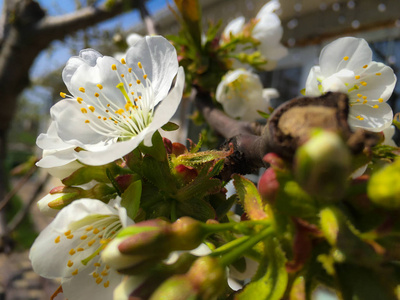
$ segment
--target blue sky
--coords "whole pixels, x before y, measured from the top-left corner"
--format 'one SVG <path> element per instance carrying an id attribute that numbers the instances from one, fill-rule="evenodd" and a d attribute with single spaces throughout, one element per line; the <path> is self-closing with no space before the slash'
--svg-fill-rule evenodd
<path id="1" fill-rule="evenodd" d="M 38 56 L 30 71 L 31 78 L 39 77 L 55 69 L 57 69 L 63 66 L 71 55 L 70 50 L 64 47 L 63 43 L 59 41 L 56 41 L 52 43 L 53 52 L 44 51 Z M 115 18 L 101 23 L 100 28 L 107 29 L 119 26 L 120 27 L 127 31 L 141 21 L 140 14 L 136 11 L 132 11 L 127 13 L 122 14 Z M 54 16 L 74 12 L 75 8 L 75 0 L 64 0 L 60 1 L 56 0 L 38 0 L 42 7 L 42 8 L 46 9 L 48 14 Z M 149 0 L 147 3 L 147 7 L 152 15 L 161 9 L 165 8 L 167 4 L 167 0 Z M 2 7 L 3 1 L 0 4 L 0 10 Z M 174 1 L 170 0 L 170 3 Z"/>

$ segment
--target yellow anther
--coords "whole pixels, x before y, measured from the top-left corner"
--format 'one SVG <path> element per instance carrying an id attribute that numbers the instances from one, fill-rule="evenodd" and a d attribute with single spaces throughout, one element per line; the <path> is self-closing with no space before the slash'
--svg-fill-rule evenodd
<path id="1" fill-rule="evenodd" d="M 91 231 L 93 228 L 93 226 L 89 225 L 91 226 L 89 226 L 84 230 L 88 231 Z"/>
<path id="2" fill-rule="evenodd" d="M 103 86 L 100 84 L 95 85 L 101 90 L 102 88 L 103 90 Z"/>
<path id="3" fill-rule="evenodd" d="M 92 239 L 94 240 L 89 241 L 88 244 L 89 247 L 93 245 L 96 241 L 97 240 Z"/>
<path id="4" fill-rule="evenodd" d="M 57 237 L 56 237 L 54 241 L 55 243 L 59 243 L 60 241 L 60 236 L 59 236 Z"/>
<path id="5" fill-rule="evenodd" d="M 356 102 L 360 102 L 360 99 L 357 99 Z"/>
<path id="6" fill-rule="evenodd" d="M 123 79 L 125 75 L 123 74 L 121 74 L 121 76 Z"/>
<path id="7" fill-rule="evenodd" d="M 134 95 L 134 92 L 131 92 L 131 95 Z"/>
<path id="8" fill-rule="evenodd" d="M 94 264 L 95 267 L 100 267 L 101 265 L 101 264 L 97 262 L 95 263 Z"/>
<path id="9" fill-rule="evenodd" d="M 98 235 L 98 238 L 102 239 L 103 237 L 102 233 L 101 235 Z"/>
<path id="10" fill-rule="evenodd" d="M 364 65 L 363 67 L 364 69 L 368 67 L 368 65 Z"/>
<path id="11" fill-rule="evenodd" d="M 75 236 L 71 234 L 67 236 L 67 239 L 71 239 Z"/>
<path id="12" fill-rule="evenodd" d="M 361 85 L 366 86 L 368 84 L 364 81 L 360 82 Z"/>
<path id="13" fill-rule="evenodd" d="M 95 228 L 93 231 L 93 234 L 95 234 L 99 233 L 99 229 Z"/>
<path id="14" fill-rule="evenodd" d="M 107 270 L 111 268 L 109 267 L 111 266 L 107 265 L 105 266 Z"/>
<path id="15" fill-rule="evenodd" d="M 69 230 L 63 233 L 65 234 L 63 235 L 67 236 L 71 234 L 71 230 Z"/>
<path id="16" fill-rule="evenodd" d="M 60 96 L 63 98 L 67 97 L 66 96 L 66 93 L 62 92 L 60 92 Z"/>
<path id="17" fill-rule="evenodd" d="M 365 100 L 367 99 L 367 96 L 365 96 L 361 97 Z"/>
<path id="18" fill-rule="evenodd" d="M 95 110 L 96 109 L 92 106 L 87 107 L 89 108 L 89 111 L 90 109 L 93 113 Z"/>
<path id="19" fill-rule="evenodd" d="M 383 98 L 379 98 L 378 101 L 381 103 L 384 101 Z"/>
<path id="20" fill-rule="evenodd" d="M 77 248 L 77 252 L 80 252 L 84 251 L 84 248 Z"/>
<path id="21" fill-rule="evenodd" d="M 356 75 L 355 78 L 356 80 L 360 79 L 360 75 Z"/>
<path id="22" fill-rule="evenodd" d="M 142 69 L 142 65 L 141 62 L 138 62 L 138 66 L 141 70 Z"/>
<path id="23" fill-rule="evenodd" d="M 114 121 L 115 124 L 118 124 L 118 121 Z"/>
<path id="24" fill-rule="evenodd" d="M 71 273 L 71 274 L 75 276 L 76 275 L 78 274 L 78 269 L 74 269 L 76 270 Z"/>
<path id="25" fill-rule="evenodd" d="M 360 122 L 361 121 L 365 119 L 362 117 L 359 118 Z"/>
<path id="26" fill-rule="evenodd" d="M 143 77 L 145 79 L 147 79 L 147 74 L 144 74 Z"/>
<path id="27" fill-rule="evenodd" d="M 380 73 L 376 73 L 375 75 L 379 76 L 383 74 Z"/>
<path id="28" fill-rule="evenodd" d="M 136 81 L 138 85 L 139 83 L 140 85 L 141 81 L 139 79 Z"/>
<path id="29" fill-rule="evenodd" d="M 347 56 L 343 57 L 343 60 L 347 61 L 349 58 L 350 57 Z"/>
<path id="30" fill-rule="evenodd" d="M 132 68 L 129 68 L 128 71 L 130 74 L 132 72 Z"/>
<path id="31" fill-rule="evenodd" d="M 107 107 L 110 107 L 110 104 L 107 104 Z"/>
<path id="32" fill-rule="evenodd" d="M 375 106 L 371 106 L 376 109 L 379 108 L 379 105 L 373 105 Z"/>
<path id="33" fill-rule="evenodd" d="M 99 97 L 100 96 L 99 93 L 95 93 L 94 95 L 95 97 Z"/>
<path id="34" fill-rule="evenodd" d="M 68 267 L 72 267 L 73 265 L 73 263 L 70 259 L 67 264 Z"/>
<path id="35" fill-rule="evenodd" d="M 124 110 L 122 109 L 117 109 L 119 110 L 115 111 L 116 114 L 120 114 L 124 113 Z"/>
<path id="36" fill-rule="evenodd" d="M 87 235 L 83 235 L 80 237 L 81 240 L 85 240 L 87 237 Z"/>
<path id="37" fill-rule="evenodd" d="M 112 70 L 117 70 L 116 64 L 114 64 L 111 66 Z"/>
<path id="38" fill-rule="evenodd" d="M 77 252 L 73 249 L 71 249 L 69 252 L 70 255 L 73 255 Z"/>
<path id="39" fill-rule="evenodd" d="M 110 284 L 109 281 L 107 281 L 104 283 L 104 287 L 107 288 L 109 285 Z"/>
<path id="40" fill-rule="evenodd" d="M 110 112 L 108 111 L 110 110 L 105 110 L 106 113 Z"/>
<path id="41" fill-rule="evenodd" d="M 130 107 L 132 107 L 132 106 L 131 102 L 129 102 L 125 104 L 125 110 L 128 111 L 129 111 Z"/>
<path id="42" fill-rule="evenodd" d="M 365 104 L 369 101 L 365 100 L 364 99 L 363 104 Z"/>
<path id="43" fill-rule="evenodd" d="M 78 99 L 76 99 L 79 104 L 81 104 L 83 100 L 83 99 L 79 97 L 76 98 Z"/>
<path id="44" fill-rule="evenodd" d="M 102 282 L 103 278 L 102 277 L 99 277 L 96 279 L 96 283 L 99 284 Z"/>
<path id="45" fill-rule="evenodd" d="M 121 58 L 121 62 L 122 64 L 126 64 L 126 62 L 124 58 Z"/>
<path id="46" fill-rule="evenodd" d="M 79 89 L 80 92 L 85 93 L 85 88 L 81 87 Z"/>
<path id="47" fill-rule="evenodd" d="M 357 94 L 357 97 L 362 97 L 362 94 Z"/>
<path id="48" fill-rule="evenodd" d="M 103 120 L 106 121 L 108 119 L 105 117 L 103 117 Z"/>
<path id="49" fill-rule="evenodd" d="M 81 112 L 85 114 L 86 112 L 87 114 L 87 109 L 85 108 L 81 108 Z"/>
<path id="50" fill-rule="evenodd" d="M 87 124 L 91 122 L 89 120 L 85 120 L 85 124 L 86 122 Z"/>
<path id="51" fill-rule="evenodd" d="M 101 119 L 101 116 L 96 117 L 99 119 Z"/>
<path id="52" fill-rule="evenodd" d="M 96 278 L 100 275 L 96 272 L 92 272 L 94 273 L 92 274 L 93 278 Z"/>
<path id="53" fill-rule="evenodd" d="M 137 98 L 142 99 L 142 97 L 140 96 Z"/>
<path id="54" fill-rule="evenodd" d="M 101 272 L 102 277 L 103 276 L 107 276 L 108 274 L 108 272 L 104 270 L 104 271 Z"/>
<path id="55" fill-rule="evenodd" d="M 132 87 L 132 83 L 129 83 L 129 87 Z"/>

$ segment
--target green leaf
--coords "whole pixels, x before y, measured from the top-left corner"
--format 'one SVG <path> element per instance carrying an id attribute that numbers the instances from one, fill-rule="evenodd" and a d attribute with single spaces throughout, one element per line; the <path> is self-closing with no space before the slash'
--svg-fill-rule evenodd
<path id="1" fill-rule="evenodd" d="M 245 287 L 243 291 L 239 293 L 235 299 L 242 300 L 254 299 L 263 300 L 281 300 L 285 292 L 288 280 L 288 274 L 285 267 L 286 259 L 285 255 L 276 239 L 273 239 L 266 242 L 264 242 L 266 254 L 266 258 L 268 262 L 266 274 L 257 280 L 250 283 Z"/>
<path id="2" fill-rule="evenodd" d="M 136 216 L 139 210 L 142 191 L 142 184 L 141 180 L 138 180 L 129 185 L 129 186 L 122 195 L 121 205 L 126 208 L 128 216 L 133 220 Z"/>
<path id="3" fill-rule="evenodd" d="M 257 110 L 257 113 L 262 117 L 266 119 L 268 119 L 270 116 L 271 115 L 267 113 L 259 110 Z"/>
<path id="4" fill-rule="evenodd" d="M 188 184 L 182 188 L 177 191 L 175 198 L 180 202 L 190 202 L 194 198 L 200 199 L 212 192 L 216 190 L 220 187 L 222 187 L 222 182 L 219 180 L 201 176 L 199 175 L 192 181 Z"/>
<path id="5" fill-rule="evenodd" d="M 240 175 L 234 174 L 232 177 L 234 181 L 234 185 L 240 200 L 247 215 L 251 220 L 262 220 L 268 218 L 268 216 L 264 210 L 264 205 L 255 185 L 251 181 Z"/>
<path id="6" fill-rule="evenodd" d="M 215 219 L 216 214 L 214 210 L 211 205 L 202 199 L 194 198 L 190 198 L 185 201 L 176 203 L 176 213 L 178 218 L 182 216 L 188 216 L 198 220 L 205 221 L 209 219 Z"/>
<path id="7" fill-rule="evenodd" d="M 152 146 L 150 147 L 145 146 L 142 142 L 139 147 L 143 154 L 152 156 L 153 157 L 159 161 L 166 161 L 167 159 L 167 154 L 162 137 L 158 131 L 157 131 L 153 134 L 152 139 Z"/>
<path id="8" fill-rule="evenodd" d="M 151 156 L 145 156 L 143 160 L 143 164 L 142 173 L 143 177 L 160 190 L 164 192 L 171 193 L 176 193 L 177 184 L 175 180 L 170 171 L 169 166 L 167 161 L 160 162 Z"/>
<path id="9" fill-rule="evenodd" d="M 336 267 L 337 278 L 343 300 L 352 300 L 356 299 L 365 300 L 394 300 L 398 299 L 395 295 L 395 290 L 396 286 L 393 279 L 392 274 L 383 270 L 378 270 L 378 271 L 361 266 L 346 264 L 337 264 Z"/>
<path id="10" fill-rule="evenodd" d="M 178 124 L 172 122 L 168 122 L 168 123 L 162 126 L 161 128 L 165 131 L 174 131 L 179 129 L 179 125 L 176 125 Z"/>
<path id="11" fill-rule="evenodd" d="M 106 169 L 106 174 L 111 183 L 115 189 L 118 195 L 121 196 L 121 190 L 117 182 L 116 182 L 112 173 L 110 170 L 111 169 Z"/>

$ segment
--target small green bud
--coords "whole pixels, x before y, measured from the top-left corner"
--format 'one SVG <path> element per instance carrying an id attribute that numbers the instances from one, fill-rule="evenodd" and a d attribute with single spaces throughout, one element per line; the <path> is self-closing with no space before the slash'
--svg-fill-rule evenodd
<path id="1" fill-rule="evenodd" d="M 368 196 L 371 201 L 377 205 L 385 208 L 392 209 L 396 209 L 400 207 L 400 159 L 397 159 L 393 164 L 389 165 L 374 173 L 371 177 L 368 184 L 367 189 Z"/>
<path id="2" fill-rule="evenodd" d="M 175 275 L 167 280 L 157 288 L 150 298 L 150 300 L 161 300 L 159 299 L 168 300 L 189 300 L 193 299 L 193 300 L 197 299 L 196 291 L 191 284 L 189 279 L 183 275 Z"/>
<path id="3" fill-rule="evenodd" d="M 351 158 L 349 150 L 340 137 L 336 133 L 325 131 L 319 131 L 314 133 L 313 137 L 298 149 L 295 155 L 295 167 L 294 171 L 296 179 L 305 190 L 312 195 L 317 196 L 322 199 L 331 200 L 341 198 L 344 194 L 350 173 L 350 164 Z"/>

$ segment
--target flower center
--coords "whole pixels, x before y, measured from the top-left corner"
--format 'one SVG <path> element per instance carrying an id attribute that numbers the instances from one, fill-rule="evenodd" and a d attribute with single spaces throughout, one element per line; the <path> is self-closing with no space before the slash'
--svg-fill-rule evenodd
<path id="1" fill-rule="evenodd" d="M 112 139 L 127 140 L 137 135 L 152 122 L 154 107 L 154 95 L 151 83 L 140 61 L 137 65 L 143 74 L 137 74 L 133 72 L 132 68 L 128 68 L 126 74 L 119 71 L 115 63 L 109 67 L 116 75 L 120 83 L 116 85 L 115 89 L 124 96 L 125 101 L 124 105 L 119 104 L 115 99 L 110 99 L 108 95 L 103 92 L 103 86 L 100 84 L 96 84 L 97 90 L 94 94 L 88 94 L 83 86 L 78 89 L 82 93 L 82 97 L 76 97 L 76 101 L 82 106 L 80 110 L 88 118 L 83 122 L 97 133 Z M 59 93 L 63 98 L 68 96 L 64 93 Z M 125 60 L 121 59 L 122 64 L 125 64 Z"/>
<path id="2" fill-rule="evenodd" d="M 89 267 L 93 268 L 95 270 L 90 273 L 98 286 L 102 283 L 106 289 L 110 283 L 108 279 L 109 271 L 110 267 L 102 263 L 100 253 L 105 247 L 115 236 L 119 232 L 122 227 L 119 217 L 115 215 L 92 215 L 70 224 L 69 229 L 54 240 L 54 244 L 60 244 L 66 242 L 73 245 L 68 253 L 69 258 L 66 264 L 67 268 L 67 275 L 64 277 L 75 276 L 83 269 Z"/>

